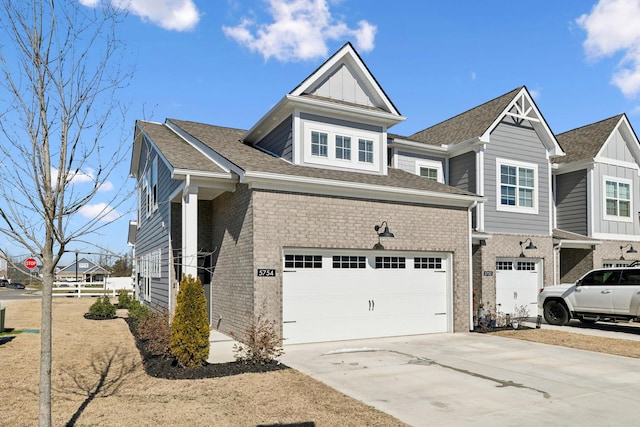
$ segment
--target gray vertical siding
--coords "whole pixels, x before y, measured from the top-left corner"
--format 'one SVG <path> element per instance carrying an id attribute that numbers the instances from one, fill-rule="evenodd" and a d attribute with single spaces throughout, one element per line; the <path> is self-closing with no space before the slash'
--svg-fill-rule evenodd
<path id="1" fill-rule="evenodd" d="M 518 126 L 505 123 L 500 123 L 491 135 L 491 140 L 485 152 L 484 172 L 485 186 L 484 191 L 489 200 L 485 204 L 485 230 L 489 232 L 548 235 L 550 228 L 550 210 L 549 201 L 550 191 L 549 172 L 550 166 L 546 154 L 546 149 L 533 128 L 526 126 Z M 499 195 L 497 191 L 496 160 L 498 158 L 536 164 L 537 168 L 537 196 L 538 214 L 532 214 L 498 211 Z"/>
<path id="2" fill-rule="evenodd" d="M 627 162 L 631 162 L 635 163 L 635 160 L 627 147 L 623 137 L 617 128 L 612 134 L 609 141 L 603 148 L 601 155 L 607 158 L 614 159 Z"/>
<path id="3" fill-rule="evenodd" d="M 471 192 L 477 192 L 476 171 L 476 152 L 469 152 L 458 156 L 454 157 L 449 160 L 449 185 L 453 186 L 460 189 Z"/>
<path id="4" fill-rule="evenodd" d="M 313 94 L 328 98 L 336 99 L 367 106 L 374 106 L 374 104 L 365 90 L 360 85 L 357 79 L 353 75 L 346 65 L 343 65 L 339 68 L 325 80 L 320 83 L 317 87 L 313 89 Z"/>
<path id="5" fill-rule="evenodd" d="M 261 140 L 257 145 L 258 146 L 269 152 L 279 156 L 289 161 L 292 161 L 292 117 L 289 116 L 273 130 Z"/>
<path id="6" fill-rule="evenodd" d="M 556 216 L 557 228 L 568 231 L 584 235 L 588 234 L 587 195 L 587 174 L 585 169 L 573 172 L 559 175 L 556 176 Z"/>
<path id="7" fill-rule="evenodd" d="M 615 165 L 598 163 L 594 167 L 594 181 L 592 185 L 594 201 L 594 233 L 599 233 L 619 235 L 630 235 L 639 234 L 638 223 L 638 207 L 639 193 L 638 189 L 639 185 L 638 173 L 636 169 Z M 604 193 L 604 176 L 626 179 L 632 181 L 632 191 L 631 222 L 613 221 L 604 219 L 605 210 Z"/>

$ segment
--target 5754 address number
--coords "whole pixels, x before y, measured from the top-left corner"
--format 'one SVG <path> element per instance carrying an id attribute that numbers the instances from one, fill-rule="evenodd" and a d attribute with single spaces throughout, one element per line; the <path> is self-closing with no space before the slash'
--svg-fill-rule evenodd
<path id="1" fill-rule="evenodd" d="M 262 277 L 275 277 L 276 273 L 275 269 L 258 269 L 257 272 L 257 276 Z"/>

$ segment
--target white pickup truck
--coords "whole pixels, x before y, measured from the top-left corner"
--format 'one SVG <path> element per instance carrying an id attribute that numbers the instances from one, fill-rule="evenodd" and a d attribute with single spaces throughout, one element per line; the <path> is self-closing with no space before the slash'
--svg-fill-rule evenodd
<path id="1" fill-rule="evenodd" d="M 584 323 L 592 323 L 599 321 L 637 320 L 640 316 L 640 266 L 634 267 L 624 267 L 595 269 L 586 274 L 574 284 L 564 284 L 545 287 L 541 291 L 538 297 L 538 308 L 542 311 L 545 321 L 552 325 L 566 325 L 570 319 L 578 319 Z"/>

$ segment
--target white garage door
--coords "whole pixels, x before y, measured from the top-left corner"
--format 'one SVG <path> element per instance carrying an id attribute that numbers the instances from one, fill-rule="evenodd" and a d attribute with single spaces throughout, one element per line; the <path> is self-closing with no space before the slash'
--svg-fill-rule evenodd
<path id="1" fill-rule="evenodd" d="M 538 311 L 537 304 L 537 298 L 539 291 L 543 283 L 542 261 L 538 259 L 526 259 L 517 258 L 513 259 L 498 259 L 496 263 L 496 303 L 500 312 L 507 313 L 514 315 L 518 309 L 524 306 L 528 311 L 530 317 L 535 317 Z"/>
<path id="2" fill-rule="evenodd" d="M 425 253 L 378 251 L 367 251 L 363 252 L 314 250 L 301 250 L 285 251 L 283 282 L 283 335 L 286 339 L 285 344 L 442 332 L 451 331 L 451 288 L 450 255 L 446 253 Z"/>

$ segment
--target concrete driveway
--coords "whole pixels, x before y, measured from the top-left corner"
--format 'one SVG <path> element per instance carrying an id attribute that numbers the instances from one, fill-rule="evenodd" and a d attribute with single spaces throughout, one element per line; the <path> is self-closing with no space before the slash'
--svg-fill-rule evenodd
<path id="1" fill-rule="evenodd" d="M 490 334 L 459 333 L 376 339 L 340 342 L 292 345 L 286 346 L 282 362 L 352 397 L 392 415 L 413 426 L 537 426 L 543 425 L 564 426 L 636 426 L 640 421 L 640 360 L 498 337 Z"/>

